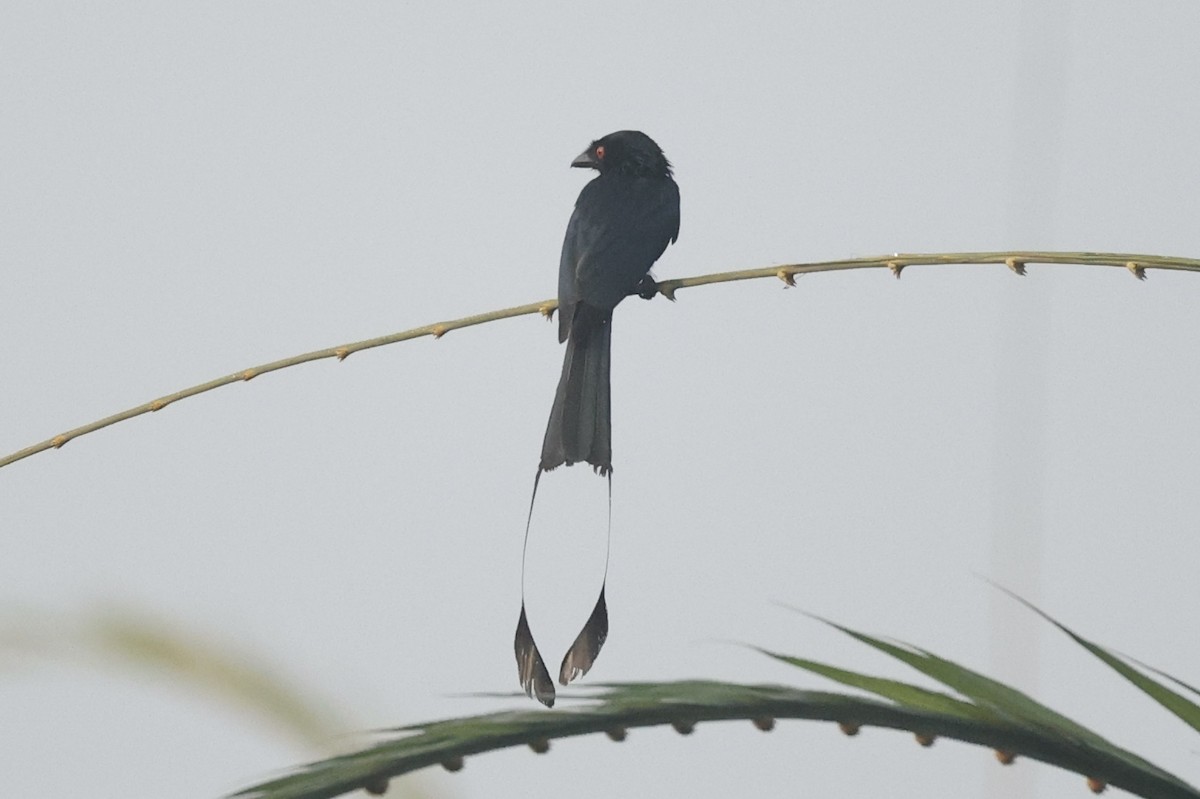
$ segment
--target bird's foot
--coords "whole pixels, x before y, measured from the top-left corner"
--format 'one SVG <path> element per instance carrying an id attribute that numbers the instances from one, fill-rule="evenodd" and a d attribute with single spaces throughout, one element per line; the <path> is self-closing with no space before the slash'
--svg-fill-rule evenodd
<path id="1" fill-rule="evenodd" d="M 634 293 L 643 299 L 647 300 L 651 300 L 659 293 L 658 284 L 653 277 L 648 274 L 641 279 L 641 280 L 635 288 Z"/>

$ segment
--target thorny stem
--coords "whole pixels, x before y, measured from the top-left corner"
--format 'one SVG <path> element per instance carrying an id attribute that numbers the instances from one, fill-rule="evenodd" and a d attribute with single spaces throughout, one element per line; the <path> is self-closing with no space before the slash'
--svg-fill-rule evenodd
<path id="1" fill-rule="evenodd" d="M 897 278 L 908 265 L 937 265 L 1005 264 L 1022 276 L 1028 263 L 1114 266 L 1128 269 L 1137 279 L 1145 279 L 1145 269 L 1161 269 L 1200 272 L 1200 259 L 1115 253 L 1007 251 L 979 253 L 896 254 L 886 256 L 785 265 L 719 273 L 662 281 L 657 284 L 658 293 L 672 300 L 680 288 L 753 279 L 776 277 L 793 286 L 796 274 L 888 267 Z M 440 337 L 449 331 L 513 317 L 538 313 L 549 316 L 557 308 L 557 302 L 552 299 L 423 326 L 383 336 L 305 353 L 242 370 L 187 388 L 65 432 L 0 458 L 0 469 L 44 450 L 60 448 L 71 440 L 134 417 L 160 410 L 173 403 L 233 383 L 247 381 L 259 375 L 322 359 L 335 358 L 342 360 L 355 352 L 426 336 Z"/>

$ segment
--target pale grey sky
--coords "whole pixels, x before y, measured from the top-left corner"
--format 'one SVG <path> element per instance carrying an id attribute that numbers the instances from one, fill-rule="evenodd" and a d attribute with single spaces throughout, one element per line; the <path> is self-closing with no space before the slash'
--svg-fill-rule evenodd
<path id="1" fill-rule="evenodd" d="M 655 268 L 660 277 L 888 252 L 1046 248 L 1198 255 L 1200 5 L 1189 3 L 892 2 L 584 5 L 340 3 L 79 4 L 9 0 L 0 9 L 0 376 L 2 453 L 225 372 L 296 353 L 553 295 L 562 231 L 586 175 L 566 165 L 593 138 L 624 127 L 649 132 L 674 162 L 683 200 L 681 237 Z M 1197 671 L 1198 454 L 1197 275 L 1155 272 L 1142 284 L 1120 269 L 1033 266 L 1024 280 L 997 266 L 810 275 L 788 291 L 770 280 L 682 291 L 677 303 L 629 301 L 617 310 L 614 350 L 614 537 L 609 582 L 612 635 L 588 682 L 699 677 L 825 685 L 727 642 L 744 642 L 908 678 L 898 667 L 773 603 L 783 602 L 929 649 L 1006 679 L 1195 783 L 1200 779 L 1194 736 L 1032 615 L 1015 610 L 975 575 L 1009 584 L 1079 631 L 1194 682 Z M 104 603 L 135 607 L 244 651 L 342 709 L 355 730 L 506 707 L 459 694 L 517 689 L 512 650 L 525 508 L 562 354 L 553 327 L 530 316 L 264 376 L 108 429 L 0 470 L 0 606 L 81 616 Z M 458 776 L 429 774 L 426 784 L 459 796 L 741 795 L 1056 796 L 1079 780 L 1027 762 L 1001 770 L 987 752 L 947 743 L 919 752 L 906 735 L 873 731 L 848 741 L 827 725 L 786 723 L 767 737 L 745 725 L 708 725 L 686 740 L 664 731 L 565 742 L 541 759 L 524 750 L 473 758 Z M 0 796 L 217 797 L 320 754 L 162 674 L 53 659 L 0 670 Z M 603 546 L 592 529 L 555 529 L 556 507 L 601 507 L 599 481 L 577 468 L 544 479 L 529 561 L 535 634 L 555 664 L 593 600 Z M 555 591 L 577 604 L 554 614 Z"/>

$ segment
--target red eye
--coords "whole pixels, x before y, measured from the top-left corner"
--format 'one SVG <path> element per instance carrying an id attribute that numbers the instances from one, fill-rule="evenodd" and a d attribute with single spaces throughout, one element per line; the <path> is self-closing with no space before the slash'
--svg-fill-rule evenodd
<path id="1" fill-rule="evenodd" d="M 600 145 L 595 148 L 595 155 L 598 160 L 603 160 L 605 156 L 605 147 L 602 145 Z"/>

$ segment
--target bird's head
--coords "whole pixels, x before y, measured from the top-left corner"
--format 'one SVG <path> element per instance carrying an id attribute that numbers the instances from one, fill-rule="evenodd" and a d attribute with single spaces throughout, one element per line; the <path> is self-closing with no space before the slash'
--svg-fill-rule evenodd
<path id="1" fill-rule="evenodd" d="M 593 168 L 604 174 L 619 174 L 643 177 L 669 177 L 672 173 L 670 164 L 660 147 L 647 135 L 639 131 L 626 130 L 612 133 L 596 140 L 571 163 L 571 167 Z"/>

